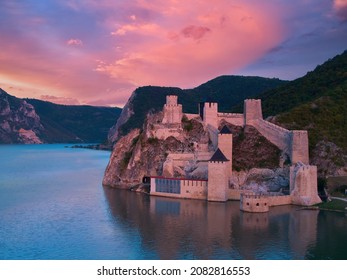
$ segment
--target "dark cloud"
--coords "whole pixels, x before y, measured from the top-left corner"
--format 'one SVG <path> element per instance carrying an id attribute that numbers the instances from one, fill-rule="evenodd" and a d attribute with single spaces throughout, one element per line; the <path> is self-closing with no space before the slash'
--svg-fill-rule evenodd
<path id="1" fill-rule="evenodd" d="M 211 32 L 211 31 L 208 27 L 190 25 L 181 30 L 181 34 L 185 37 L 187 38 L 191 38 L 195 40 L 198 40 L 202 38 L 209 32 Z"/>

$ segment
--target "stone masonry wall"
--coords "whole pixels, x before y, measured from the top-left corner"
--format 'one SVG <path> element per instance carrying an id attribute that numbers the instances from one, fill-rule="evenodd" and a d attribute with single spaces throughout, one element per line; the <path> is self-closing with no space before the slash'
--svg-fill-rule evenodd
<path id="1" fill-rule="evenodd" d="M 262 119 L 256 119 L 258 120 L 254 120 L 252 125 L 266 138 L 272 143 L 281 149 L 289 153 L 291 149 L 290 147 L 291 145 L 290 131 L 274 124 L 269 122 Z"/>
<path id="2" fill-rule="evenodd" d="M 172 178 L 172 180 L 179 181 L 180 183 L 180 188 L 181 192 L 179 194 L 175 193 L 157 192 L 156 189 L 156 177 L 151 177 L 151 187 L 150 194 L 152 195 L 168 197 L 176 198 L 180 198 L 199 199 L 206 200 L 207 198 L 207 180 L 192 180 L 182 179 Z"/>
<path id="3" fill-rule="evenodd" d="M 237 126 L 243 126 L 244 124 L 244 116 L 243 114 L 233 113 L 218 113 L 218 122 L 220 123 L 223 119 L 229 123 L 230 123 Z"/>

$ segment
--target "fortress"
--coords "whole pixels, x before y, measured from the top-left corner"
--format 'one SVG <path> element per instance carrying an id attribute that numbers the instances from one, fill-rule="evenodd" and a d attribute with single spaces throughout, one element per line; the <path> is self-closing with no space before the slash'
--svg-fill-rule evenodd
<path id="1" fill-rule="evenodd" d="M 162 122 L 155 124 L 153 137 L 160 139 L 165 139 L 171 136 L 179 137 L 183 131 L 182 118 L 189 120 L 195 119 L 200 121 L 209 135 L 210 143 L 194 143 L 196 149 L 191 153 L 169 153 L 165 162 L 163 170 L 163 177 L 151 176 L 150 181 L 150 194 L 169 197 L 202 199 L 210 201 L 224 202 L 228 200 L 240 200 L 240 210 L 251 212 L 267 212 L 270 206 L 289 204 L 303 205 L 307 206 L 321 202 L 317 192 L 317 167 L 309 165 L 308 140 L 307 131 L 299 130 L 290 131 L 263 119 L 260 99 L 249 99 L 244 101 L 244 114 L 239 114 L 218 112 L 218 104 L 213 102 L 199 103 L 199 114 L 183 114 L 182 105 L 177 103 L 177 96 L 169 95 L 164 106 Z M 233 179 L 232 161 L 233 153 L 233 135 L 226 125 L 219 130 L 222 120 L 235 126 L 252 126 L 269 141 L 279 148 L 290 164 L 289 171 L 289 194 L 270 194 L 260 190 L 251 191 L 243 189 L 242 186 L 235 187 L 232 183 Z M 189 165 L 189 161 L 194 161 L 200 170 L 207 169 L 208 178 L 199 180 L 175 177 L 173 171 L 177 165 Z"/>

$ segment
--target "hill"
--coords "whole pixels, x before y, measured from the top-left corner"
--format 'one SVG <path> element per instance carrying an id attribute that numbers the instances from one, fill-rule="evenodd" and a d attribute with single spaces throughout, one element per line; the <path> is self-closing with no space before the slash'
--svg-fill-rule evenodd
<path id="1" fill-rule="evenodd" d="M 25 99 L 29 104 L 33 105 L 37 113 L 40 117 L 42 125 L 45 127 L 45 132 L 43 136 L 43 140 L 48 143 L 59 142 L 79 142 L 100 143 L 106 140 L 109 128 L 112 126 L 119 116 L 121 112 L 121 108 L 99 107 L 83 105 L 60 105 L 35 99 Z"/>
<path id="2" fill-rule="evenodd" d="M 99 143 L 106 140 L 108 131 L 120 115 L 121 109 L 117 108 L 86 106 L 76 106 L 60 105 L 44 101 L 33 99 L 22 99 L 15 97 L 0 89 L 0 143 L 5 143 L 9 144 L 18 143 L 79 143 L 83 142 L 90 143 Z"/>
<path id="3" fill-rule="evenodd" d="M 174 94 L 178 96 L 178 102 L 183 105 L 183 112 L 198 113 L 197 103 L 210 100 L 220 103 L 220 111 L 227 112 L 231 112 L 232 107 L 245 99 L 254 97 L 267 90 L 272 89 L 287 83 L 287 81 L 258 77 L 230 76 L 220 76 L 201 85 L 192 89 L 182 89 L 175 87 L 167 87 L 147 86 L 136 89 L 126 105 L 116 126 L 112 128 L 109 134 L 109 140 L 112 142 L 116 141 L 120 135 L 126 135 L 132 128 L 141 128 L 148 111 L 157 112 L 161 110 L 165 102 L 166 95 Z"/>
<path id="4" fill-rule="evenodd" d="M 311 162 L 319 167 L 319 174 L 322 176 L 335 174 L 336 175 L 347 166 L 347 116 L 346 112 L 347 104 L 347 50 L 338 55 L 315 68 L 314 71 L 308 72 L 305 76 L 290 82 L 284 85 L 266 92 L 256 97 L 262 99 L 264 117 L 269 117 L 271 121 L 275 122 L 288 129 L 293 130 L 307 130 L 309 135 L 309 144 L 310 148 Z M 242 105 L 240 104 L 232 109 L 236 111 L 242 111 Z"/>

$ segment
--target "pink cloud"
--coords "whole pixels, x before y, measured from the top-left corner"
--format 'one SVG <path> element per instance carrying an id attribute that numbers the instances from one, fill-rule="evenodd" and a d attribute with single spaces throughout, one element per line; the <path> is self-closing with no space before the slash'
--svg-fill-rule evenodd
<path id="1" fill-rule="evenodd" d="M 41 94 L 40 99 L 43 100 L 58 104 L 73 105 L 80 105 L 79 101 L 77 99 L 73 98 L 66 97 L 60 96 L 46 95 L 42 95 Z"/>
<path id="2" fill-rule="evenodd" d="M 96 70 L 114 78 L 125 80 L 136 85 L 156 84 L 170 86 L 192 87 L 218 75 L 231 73 L 260 57 L 267 51 L 281 42 L 285 35 L 279 20 L 266 5 L 253 6 L 241 3 L 237 6 L 232 5 L 231 1 L 223 0 L 214 1 L 212 10 L 209 2 L 195 1 L 187 1 L 183 2 L 154 0 L 156 1 L 139 1 L 141 7 L 158 16 L 147 21 L 142 20 L 135 23 L 130 22 L 120 26 L 113 35 L 121 35 L 124 41 L 118 41 L 119 47 L 124 43 L 124 51 L 112 62 L 105 61 L 97 66 Z M 141 15 L 136 15 L 137 19 L 141 19 Z M 183 40 L 189 38 L 194 40 Z"/>
<path id="3" fill-rule="evenodd" d="M 347 21 L 347 0 L 334 0 L 334 4 L 333 6 L 335 11 L 339 18 L 343 21 Z"/>
<path id="4" fill-rule="evenodd" d="M 70 39 L 65 43 L 70 46 L 75 46 L 79 47 L 83 46 L 83 44 L 82 40 L 78 39 Z"/>
<path id="5" fill-rule="evenodd" d="M 338 0 L 319 6 L 314 0 L 273 1 L 227 0 L 203 1 L 199 0 L 180 1 L 174 0 L 136 0 L 130 1 L 82 0 L 49 1 L 44 7 L 45 12 L 40 5 L 29 5 L 24 1 L 11 1 L 0 10 L 1 18 L 7 25 L 0 25 L 1 46 L 0 51 L 0 82 L 8 88 L 17 84 L 18 96 L 39 98 L 43 96 L 63 97 L 60 102 L 69 102 L 78 100 L 81 104 L 122 105 L 137 86 L 152 85 L 166 86 L 193 87 L 219 75 L 235 74 L 248 65 L 260 60 L 270 51 L 293 38 L 299 38 L 309 30 L 315 30 L 316 23 L 331 20 L 326 26 L 330 26 L 332 19 L 324 16 L 321 11 L 327 11 L 334 2 L 334 10 L 341 19 L 346 19 L 346 1 Z M 303 50 L 298 47 L 294 52 Z"/>

